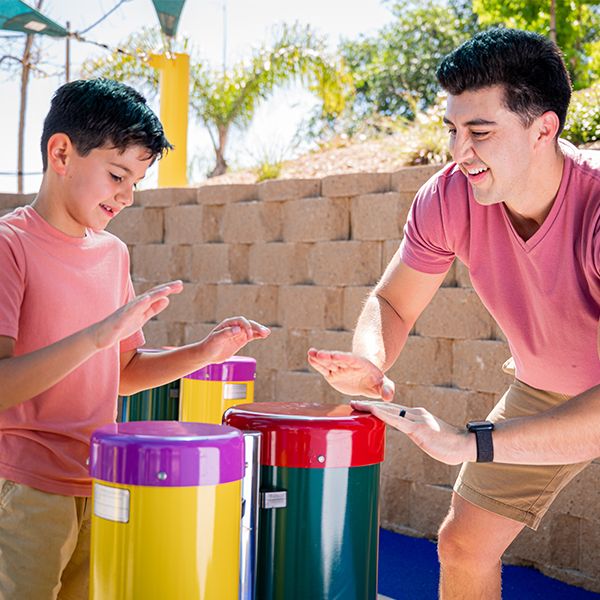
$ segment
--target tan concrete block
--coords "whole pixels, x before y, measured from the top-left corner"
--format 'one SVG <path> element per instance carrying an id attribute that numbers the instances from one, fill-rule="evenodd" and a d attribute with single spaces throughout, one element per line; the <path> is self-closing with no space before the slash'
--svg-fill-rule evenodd
<path id="1" fill-rule="evenodd" d="M 442 287 L 458 287 L 456 279 L 456 265 L 457 261 L 455 260 L 452 264 L 442 284 Z"/>
<path id="2" fill-rule="evenodd" d="M 176 206 L 184 204 L 196 204 L 197 190 L 195 187 L 184 187 L 172 188 L 162 188 L 137 191 L 134 194 L 134 204 L 138 206 L 149 207 L 167 207 Z"/>
<path id="3" fill-rule="evenodd" d="M 410 522 L 410 526 L 426 537 L 433 538 L 437 537 L 438 530 L 449 509 L 452 491 L 449 486 L 432 485 L 413 482 L 411 486 L 410 495 L 410 512 L 409 516 Z"/>
<path id="4" fill-rule="evenodd" d="M 594 520 L 600 522 L 600 464 L 596 463 L 592 463 L 574 478 L 560 493 L 550 508 L 550 512 L 556 514 L 563 514 L 588 520 Z"/>
<path id="5" fill-rule="evenodd" d="M 213 285 L 185 284 L 182 293 L 170 296 L 170 303 L 167 309 L 160 314 L 159 318 L 170 323 L 177 322 L 185 323 L 204 322 L 211 322 L 215 321 L 217 286 Z"/>
<path id="6" fill-rule="evenodd" d="M 472 284 L 470 278 L 469 270 L 460 260 L 456 259 L 455 261 L 456 277 L 456 282 L 459 287 L 463 287 L 472 288 Z"/>
<path id="7" fill-rule="evenodd" d="M 399 249 L 400 245 L 400 242 L 397 238 L 392 240 L 388 240 L 383 242 L 382 251 L 382 256 L 381 275 L 385 269 Z"/>
<path id="8" fill-rule="evenodd" d="M 290 242 L 308 242 L 330 240 L 344 240 L 349 238 L 350 218 L 349 202 L 347 198 L 329 198 L 315 197 L 294 200 L 285 202 L 283 206 L 283 240 Z"/>
<path id="9" fill-rule="evenodd" d="M 163 241 L 163 230 L 164 226 L 163 209 L 155 208 L 130 207 L 123 211 L 111 221 L 107 229 L 127 244 L 140 244 L 159 243 Z"/>
<path id="10" fill-rule="evenodd" d="M 352 350 L 352 333 L 347 331 L 333 330 L 314 330 L 309 332 L 308 337 L 308 346 L 305 348 L 312 347 L 322 349 L 349 352 Z"/>
<path id="11" fill-rule="evenodd" d="M 258 184 L 258 198 L 263 201 L 283 201 L 309 197 L 315 197 L 320 195 L 321 191 L 321 180 L 317 178 L 312 179 L 295 178 L 297 179 L 284 179 L 264 181 Z"/>
<path id="12" fill-rule="evenodd" d="M 345 287 L 343 291 L 343 329 L 350 331 L 354 331 L 358 318 L 367 299 L 372 288 L 367 286 L 353 286 L 349 287 Z"/>
<path id="13" fill-rule="evenodd" d="M 195 343 L 204 340 L 210 333 L 216 327 L 217 323 L 213 322 L 195 322 L 193 323 L 184 323 L 184 343 L 187 344 Z"/>
<path id="14" fill-rule="evenodd" d="M 182 323 L 172 323 L 162 320 L 156 320 L 152 319 L 146 323 L 143 329 L 144 335 L 146 342 L 144 347 L 149 348 L 160 348 L 166 346 L 181 346 L 184 342 L 184 327 Z"/>
<path id="15" fill-rule="evenodd" d="M 256 340 L 245 346 L 242 353 L 247 356 L 255 358 L 257 362 L 257 373 L 260 365 L 261 371 L 266 370 L 285 370 L 288 368 L 287 351 L 287 331 L 280 327 L 272 327 L 270 335 L 266 339 Z"/>
<path id="16" fill-rule="evenodd" d="M 504 373 L 501 369 L 502 365 L 510 355 L 510 351 L 505 343 L 492 340 L 458 340 L 454 342 L 452 368 L 452 384 L 461 388 L 493 393 L 501 393 L 508 388 L 514 378 Z"/>
<path id="17" fill-rule="evenodd" d="M 522 564 L 525 562 L 537 564 L 547 564 L 550 559 L 551 519 L 545 517 L 541 522 L 537 532 L 525 527 L 509 547 L 503 556 L 503 562 L 510 564 Z"/>
<path id="18" fill-rule="evenodd" d="M 382 473 L 391 478 L 413 481 L 420 469 L 422 452 L 411 442 L 407 436 L 396 430 L 391 428 L 387 428 L 386 433 L 385 460 L 382 467 Z"/>
<path id="19" fill-rule="evenodd" d="M 351 207 L 351 222 L 352 240 L 378 240 L 399 239 L 401 224 L 398 219 L 399 215 L 400 195 L 395 192 L 383 192 L 385 193 L 363 195 L 352 198 Z"/>
<path id="20" fill-rule="evenodd" d="M 342 322 L 342 296 L 343 290 L 339 288 L 329 288 L 318 286 L 299 286 L 281 286 L 280 291 L 280 311 L 279 321 L 284 327 L 302 329 L 340 329 Z"/>
<path id="21" fill-rule="evenodd" d="M 191 247 L 191 276 L 193 281 L 201 284 L 212 283 L 230 283 L 232 279 L 229 267 L 229 261 L 230 245 L 222 243 L 209 243 L 207 244 L 197 244 Z"/>
<path id="22" fill-rule="evenodd" d="M 265 242 L 281 240 L 282 228 L 281 205 L 277 203 L 265 203 L 255 201 L 251 202 L 244 202 L 226 205 L 224 210 L 222 234 L 224 242 L 237 243 L 244 243 Z"/>
<path id="23" fill-rule="evenodd" d="M 7 212 L 15 208 L 27 205 L 31 203 L 37 194 L 0 193 L 0 210 L 7 210 Z"/>
<path id="24" fill-rule="evenodd" d="M 579 569 L 580 565 L 581 537 L 581 519 L 568 515 L 556 514 L 552 516 L 550 524 L 551 528 L 550 537 L 550 564 L 555 567 L 562 569 Z"/>
<path id="25" fill-rule="evenodd" d="M 272 402 L 276 400 L 275 393 L 275 386 L 277 371 L 272 369 L 257 365 L 257 370 L 254 391 L 254 402 Z"/>
<path id="26" fill-rule="evenodd" d="M 391 189 L 395 191 L 410 192 L 417 192 L 426 181 L 441 169 L 440 165 L 424 165 L 426 166 L 407 167 L 391 174 Z"/>
<path id="27" fill-rule="evenodd" d="M 217 299 L 217 320 L 221 321 L 225 318 L 241 315 L 265 325 L 270 326 L 279 324 L 277 320 L 278 310 L 278 288 L 274 286 L 243 284 L 222 284 L 218 286 Z"/>
<path id="28" fill-rule="evenodd" d="M 307 244 L 276 242 L 270 243 L 257 243 L 250 246 L 249 254 L 248 279 L 253 283 L 267 283 L 285 285 L 305 283 L 308 277 L 308 254 L 311 247 Z"/>
<path id="29" fill-rule="evenodd" d="M 204 241 L 203 228 L 203 219 L 204 213 L 202 207 L 195 205 L 186 205 L 182 206 L 176 206 L 164 209 L 165 231 L 165 241 L 168 243 L 191 244 L 200 243 Z"/>
<path id="30" fill-rule="evenodd" d="M 249 277 L 249 256 L 251 245 L 249 244 L 233 244 L 230 246 L 229 259 L 229 269 L 232 282 L 235 283 L 245 284 L 250 282 Z"/>
<path id="31" fill-rule="evenodd" d="M 227 204 L 231 203 L 252 201 L 258 199 L 258 187 L 254 184 L 224 184 L 214 185 L 208 184 L 197 187 L 197 202 L 200 204 Z"/>
<path id="32" fill-rule="evenodd" d="M 399 197 L 398 212 L 397 218 L 399 225 L 400 237 L 403 237 L 404 233 L 404 229 L 410 209 L 414 200 L 415 193 L 410 191 L 406 192 L 400 191 L 396 191 Z"/>
<path id="33" fill-rule="evenodd" d="M 492 332 L 492 339 L 501 341 L 505 343 L 507 343 L 508 342 L 507 338 L 502 330 L 498 324 L 494 321 Z"/>
<path id="34" fill-rule="evenodd" d="M 409 526 L 409 506 L 411 482 L 383 475 L 380 490 L 380 518 L 382 527 L 387 528 L 391 526 Z"/>
<path id="35" fill-rule="evenodd" d="M 288 328 L 286 339 L 287 361 L 287 370 L 294 371 L 308 370 L 307 351 L 309 347 L 308 335 L 308 331 L 303 329 Z"/>
<path id="36" fill-rule="evenodd" d="M 132 275 L 139 281 L 160 281 L 165 282 L 176 279 L 190 280 L 190 247 L 171 244 L 140 244 L 133 246 L 131 255 Z"/>
<path id="37" fill-rule="evenodd" d="M 319 403 L 323 401 L 323 387 L 325 384 L 321 376 L 312 372 L 298 371 L 281 371 L 277 373 L 276 382 L 276 397 L 277 401 L 288 402 L 315 402 Z"/>
<path id="38" fill-rule="evenodd" d="M 321 186 L 321 196 L 330 197 L 350 196 L 390 191 L 391 174 L 387 173 L 350 173 L 348 174 L 331 175 L 323 178 Z"/>
<path id="39" fill-rule="evenodd" d="M 405 346 L 394 366 L 388 372 L 388 376 L 397 384 L 407 383 L 412 384 L 438 385 L 445 386 L 451 385 L 452 375 L 452 342 L 448 340 L 421 337 L 410 335 Z"/>
<path id="40" fill-rule="evenodd" d="M 583 519 L 581 523 L 581 534 L 580 538 L 581 544 L 580 569 L 585 575 L 594 580 L 596 584 L 596 588 L 600 588 L 600 559 L 598 561 L 600 545 L 600 521 Z M 595 589 L 591 587 L 587 589 Z M 595 590 L 600 592 L 600 589 Z"/>
<path id="41" fill-rule="evenodd" d="M 309 263 L 309 278 L 319 285 L 375 285 L 381 274 L 381 268 L 382 246 L 380 242 L 337 241 L 338 242 L 320 242 L 315 244 L 310 252 Z"/>
<path id="42" fill-rule="evenodd" d="M 415 330 L 418 335 L 429 337 L 436 337 L 458 339 L 490 339 L 494 330 L 495 322 L 482 303 L 474 290 L 462 288 L 440 288 L 415 325 Z"/>

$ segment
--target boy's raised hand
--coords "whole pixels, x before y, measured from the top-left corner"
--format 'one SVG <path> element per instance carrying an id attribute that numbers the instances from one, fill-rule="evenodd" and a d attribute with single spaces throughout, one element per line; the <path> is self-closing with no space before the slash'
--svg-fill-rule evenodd
<path id="1" fill-rule="evenodd" d="M 253 340 L 266 338 L 271 332 L 269 328 L 254 321 L 248 319 L 242 316 L 236 316 L 224 320 L 216 326 L 204 340 L 199 344 L 209 363 L 219 363 L 225 361 L 235 354 L 249 342 Z"/>
<path id="2" fill-rule="evenodd" d="M 321 374 L 334 389 L 346 395 L 360 395 L 380 399 L 386 402 L 391 401 L 394 395 L 395 388 L 394 384 L 377 366 L 367 359 L 356 354 L 345 352 L 322 350 L 312 348 L 308 349 L 308 363 Z"/>
<path id="3" fill-rule="evenodd" d="M 107 348 L 126 338 L 142 328 L 145 323 L 168 306 L 170 295 L 180 293 L 183 287 L 182 281 L 177 280 L 157 286 L 140 295 L 101 321 L 92 326 L 95 343 L 98 349 Z"/>

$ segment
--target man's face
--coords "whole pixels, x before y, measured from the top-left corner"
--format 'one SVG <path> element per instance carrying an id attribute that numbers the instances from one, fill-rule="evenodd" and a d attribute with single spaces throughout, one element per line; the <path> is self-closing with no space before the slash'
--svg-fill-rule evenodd
<path id="1" fill-rule="evenodd" d="M 532 128 L 525 128 L 518 115 L 506 108 L 503 101 L 503 88 L 498 85 L 473 91 L 466 91 L 458 96 L 449 95 L 444 120 L 448 128 L 450 137 L 450 149 L 454 160 L 468 179 L 477 202 L 483 205 L 490 205 L 517 199 L 531 192 L 529 186 L 534 167 L 532 162 L 535 138 L 535 134 Z"/>
<path id="2" fill-rule="evenodd" d="M 145 175 L 148 167 L 152 164 L 153 158 L 149 156 L 148 150 L 140 146 L 131 146 L 122 151 L 116 148 L 102 147 L 93 149 L 89 154 L 81 157 L 74 147 L 70 155 L 65 177 L 62 221 L 64 231 L 76 236 L 83 235 L 86 228 L 102 231 L 119 212 L 133 203 L 133 194 L 135 186 Z"/>

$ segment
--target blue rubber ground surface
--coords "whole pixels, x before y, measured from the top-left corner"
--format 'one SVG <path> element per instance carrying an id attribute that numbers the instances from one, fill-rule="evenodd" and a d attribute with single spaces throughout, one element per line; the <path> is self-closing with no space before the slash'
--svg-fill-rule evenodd
<path id="1" fill-rule="evenodd" d="M 404 536 L 381 529 L 380 534 L 379 577 L 379 593 L 395 600 L 437 600 L 438 564 L 435 544 L 429 540 Z M 534 569 L 525 567 L 505 566 L 503 570 L 503 600 L 586 600 L 599 599 L 600 595 L 575 587 L 545 576 Z"/>

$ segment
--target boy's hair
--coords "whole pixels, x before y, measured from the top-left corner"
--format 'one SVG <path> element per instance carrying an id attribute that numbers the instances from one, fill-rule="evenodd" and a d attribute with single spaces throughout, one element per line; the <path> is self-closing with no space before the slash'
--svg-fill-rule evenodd
<path id="1" fill-rule="evenodd" d="M 539 34 L 520 30 L 504 28 L 491 28 L 474 36 L 445 57 L 437 69 L 437 77 L 440 84 L 449 94 L 458 95 L 467 90 L 475 90 L 496 85 L 503 86 L 505 106 L 520 117 L 525 127 L 529 127 L 535 118 L 547 111 L 556 112 L 560 122 L 558 136 L 563 129 L 571 94 L 570 78 L 560 51 L 556 44 Z"/>
<path id="2" fill-rule="evenodd" d="M 147 104 L 145 98 L 134 89 L 124 84 L 108 79 L 76 80 L 61 86 L 55 93 L 51 102 L 51 107 L 45 119 L 41 141 L 41 147 L 44 173 L 47 168 L 47 146 L 49 138 L 56 133 L 67 134 L 80 156 L 85 156 L 95 149 L 106 145 L 124 151 L 132 145 L 138 145 L 147 149 L 151 158 L 161 157 L 165 151 L 173 148 L 166 138 L 161 122 Z"/>

